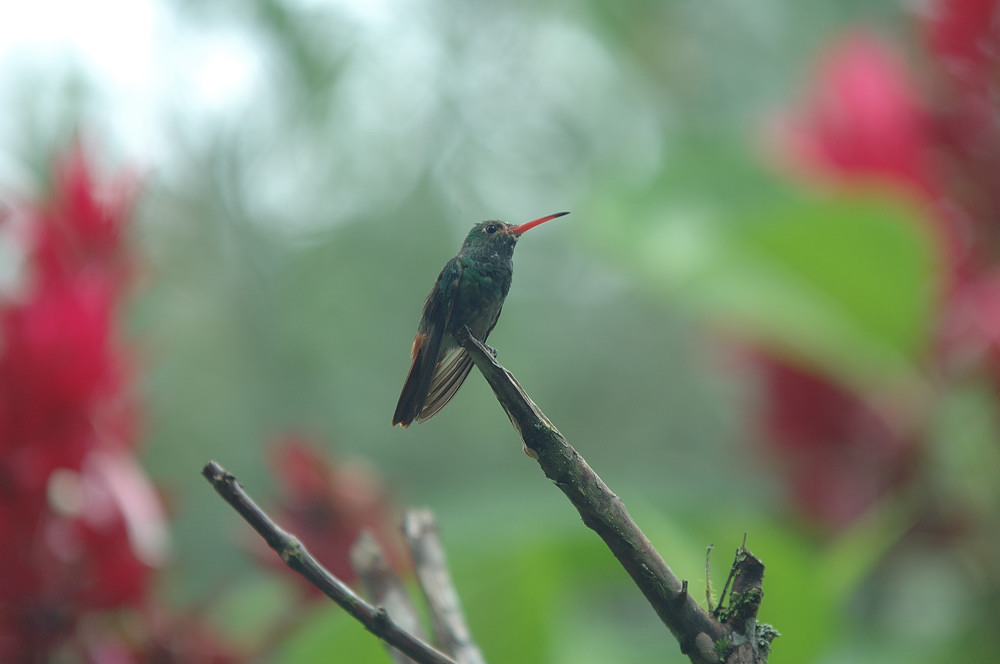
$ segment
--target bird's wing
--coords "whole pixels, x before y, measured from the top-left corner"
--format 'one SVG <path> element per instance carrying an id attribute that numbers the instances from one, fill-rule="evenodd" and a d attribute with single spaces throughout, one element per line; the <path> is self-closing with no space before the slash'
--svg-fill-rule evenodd
<path id="1" fill-rule="evenodd" d="M 417 422 L 422 422 L 434 416 L 452 399 L 466 379 L 472 368 L 474 363 L 471 357 L 464 348 L 459 347 L 441 361 L 431 383 L 423 408 L 416 418 Z M 485 342 L 499 319 L 500 311 L 498 311 L 490 326 L 480 341 Z"/>
<path id="2" fill-rule="evenodd" d="M 399 424 L 405 428 L 422 412 L 436 372 L 443 338 L 449 326 L 455 299 L 454 294 L 462 275 L 462 266 L 453 258 L 442 270 L 425 302 L 420 324 L 411 349 L 412 363 L 393 416 L 393 425 Z"/>
<path id="3" fill-rule="evenodd" d="M 435 373 L 422 409 L 416 417 L 417 422 L 422 422 L 434 416 L 452 399 L 467 377 L 473 365 L 472 359 L 464 348 L 459 347 L 449 354 L 439 365 Z"/>

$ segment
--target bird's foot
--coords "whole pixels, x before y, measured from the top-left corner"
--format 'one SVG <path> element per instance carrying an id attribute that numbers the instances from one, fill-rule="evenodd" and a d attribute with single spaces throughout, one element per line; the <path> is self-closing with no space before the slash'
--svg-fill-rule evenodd
<path id="1" fill-rule="evenodd" d="M 491 354 L 495 359 L 499 353 L 496 349 L 489 345 L 485 343 L 485 340 L 479 341 Z M 471 337 L 475 338 L 468 326 L 466 324 L 465 328 L 465 332 Z"/>

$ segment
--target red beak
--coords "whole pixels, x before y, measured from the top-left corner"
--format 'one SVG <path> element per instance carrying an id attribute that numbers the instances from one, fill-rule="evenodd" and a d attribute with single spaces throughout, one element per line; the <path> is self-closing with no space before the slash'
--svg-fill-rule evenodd
<path id="1" fill-rule="evenodd" d="M 534 227 L 553 219 L 569 214 L 569 212 L 559 212 L 515 226 L 508 228 L 507 232 L 516 236 L 519 236 Z"/>

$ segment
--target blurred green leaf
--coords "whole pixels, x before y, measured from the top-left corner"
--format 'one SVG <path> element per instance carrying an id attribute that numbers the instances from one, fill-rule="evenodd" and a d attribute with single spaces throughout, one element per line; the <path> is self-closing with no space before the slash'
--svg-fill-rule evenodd
<path id="1" fill-rule="evenodd" d="M 294 572 L 287 570 L 287 574 L 258 574 L 224 592 L 213 604 L 212 618 L 234 642 L 254 644 L 268 634 L 274 624 L 280 623 L 282 618 L 294 612 L 301 601 L 301 593 L 295 583 Z"/>
<path id="2" fill-rule="evenodd" d="M 900 382 L 913 377 L 914 367 L 927 347 L 929 327 L 936 287 L 933 248 L 913 207 L 894 197 L 873 193 L 803 198 L 788 193 L 784 199 L 767 207 L 773 211 L 744 222 L 723 224 L 720 220 L 736 212 L 677 210 L 655 224 L 639 229 L 630 237 L 635 268 L 691 311 L 773 351 L 798 357 L 846 380 L 871 385 Z"/>
<path id="3" fill-rule="evenodd" d="M 984 514 L 995 509 L 997 479 L 1000 475 L 1000 447 L 996 444 L 1000 437 L 1000 425 L 996 412 L 996 394 L 994 385 L 984 381 L 971 383 L 943 394 L 932 417 L 931 427 L 933 444 L 928 446 L 931 464 L 935 469 L 934 479 L 946 494 L 961 498 L 958 502 Z"/>
<path id="4" fill-rule="evenodd" d="M 749 531 L 748 546 L 766 565 L 765 596 L 759 619 L 774 626 L 783 635 L 773 645 L 775 662 L 798 662 L 813 661 L 830 647 L 849 622 L 850 616 L 844 608 L 874 570 L 889 549 L 912 524 L 899 503 L 888 501 L 874 507 L 848 530 L 831 542 L 807 538 L 795 524 L 769 521 L 741 525 Z M 713 582 L 721 588 L 721 565 L 715 569 Z"/>
<path id="5" fill-rule="evenodd" d="M 745 227 L 738 238 L 748 274 L 756 274 L 767 287 L 761 291 L 763 311 L 751 305 L 746 311 L 748 324 L 769 339 L 799 351 L 833 369 L 845 362 L 851 370 L 878 376 L 882 369 L 905 370 L 925 351 L 934 287 L 931 248 L 912 209 L 897 201 L 877 196 L 855 196 L 801 202 L 772 218 Z M 732 298 L 733 305 L 741 301 L 738 294 Z"/>
<path id="6" fill-rule="evenodd" d="M 280 646 L 272 660 L 276 664 L 327 664 L 331 662 L 389 662 L 382 643 L 363 628 L 340 608 L 331 603 L 319 610 L 288 638 L 281 641 Z"/>

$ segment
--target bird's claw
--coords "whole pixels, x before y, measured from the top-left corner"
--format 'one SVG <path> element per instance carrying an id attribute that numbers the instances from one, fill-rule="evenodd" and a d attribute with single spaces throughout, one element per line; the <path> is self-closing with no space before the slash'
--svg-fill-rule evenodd
<path id="1" fill-rule="evenodd" d="M 487 345 L 484 340 L 479 342 L 492 354 L 493 358 L 497 358 L 498 352 L 496 349 L 489 345 Z M 466 324 L 465 331 L 470 337 L 475 338 L 470 329 Z"/>

